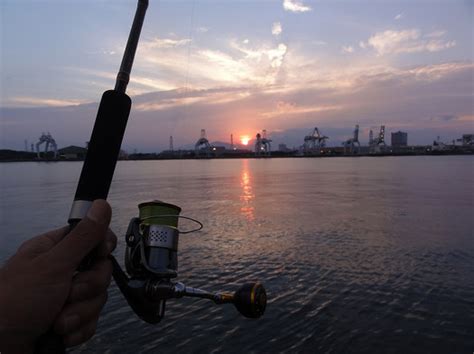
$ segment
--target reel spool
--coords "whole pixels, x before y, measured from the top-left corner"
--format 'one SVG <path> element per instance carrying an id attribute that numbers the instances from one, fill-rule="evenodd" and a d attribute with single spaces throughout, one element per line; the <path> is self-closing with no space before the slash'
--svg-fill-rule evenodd
<path id="1" fill-rule="evenodd" d="M 177 278 L 178 260 L 177 255 L 179 239 L 178 220 L 181 209 L 177 206 L 159 201 L 153 201 L 139 204 L 139 217 L 131 219 L 126 235 L 126 239 L 127 247 L 125 255 L 125 263 L 127 271 L 130 275 L 149 277 L 166 278 Z"/>
<path id="2" fill-rule="evenodd" d="M 180 234 L 190 233 L 200 230 L 203 226 L 200 222 L 194 219 L 180 215 L 181 208 L 175 205 L 158 201 L 154 201 L 139 204 L 139 217 L 132 218 L 125 236 L 126 243 L 125 264 L 127 274 L 123 271 L 114 257 L 111 258 L 113 265 L 113 277 L 130 306 L 140 318 L 149 323 L 157 323 L 164 317 L 166 300 L 173 298 L 189 297 L 206 298 L 217 304 L 233 303 L 239 312 L 244 316 L 250 318 L 259 318 L 264 314 L 267 300 L 265 289 L 261 283 L 247 283 L 234 293 L 225 292 L 211 293 L 204 290 L 185 286 L 183 283 L 170 281 L 178 276 L 178 247 Z M 177 221 L 181 218 L 191 220 L 199 225 L 197 229 L 180 232 Z"/>

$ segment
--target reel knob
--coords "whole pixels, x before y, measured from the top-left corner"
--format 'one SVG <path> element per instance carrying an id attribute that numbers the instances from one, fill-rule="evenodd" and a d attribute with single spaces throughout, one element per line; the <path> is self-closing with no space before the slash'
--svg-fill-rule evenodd
<path id="1" fill-rule="evenodd" d="M 239 312 L 244 316 L 248 318 L 259 318 L 264 314 L 266 306 L 267 298 L 265 289 L 262 284 L 257 282 L 258 283 L 248 283 L 244 284 L 241 288 L 234 293 L 234 304 Z"/>

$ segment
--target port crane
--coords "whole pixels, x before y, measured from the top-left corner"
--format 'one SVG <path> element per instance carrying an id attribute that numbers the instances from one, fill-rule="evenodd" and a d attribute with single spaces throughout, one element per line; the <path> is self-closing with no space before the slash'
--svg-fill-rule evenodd
<path id="1" fill-rule="evenodd" d="M 474 134 L 464 134 L 461 139 L 457 139 L 455 140 L 462 143 L 462 146 L 474 146 Z"/>
<path id="2" fill-rule="evenodd" d="M 326 140 L 330 138 L 329 137 L 322 135 L 317 127 L 315 127 L 312 133 L 312 134 L 305 136 L 304 141 L 304 145 L 303 145 L 305 154 L 306 153 L 315 153 L 319 154 L 321 152 L 321 148 L 324 148 L 326 144 Z"/>
<path id="3" fill-rule="evenodd" d="M 37 157 L 40 158 L 40 146 L 44 143 L 46 144 L 44 150 L 45 156 L 49 150 L 49 146 L 51 145 L 52 150 L 54 154 L 54 158 L 57 158 L 57 145 L 55 141 L 49 132 L 46 134 L 43 132 L 39 139 L 39 141 L 36 145 L 36 147 Z"/>
<path id="4" fill-rule="evenodd" d="M 346 154 L 346 150 L 349 149 L 350 154 L 354 154 L 359 153 L 360 149 L 359 134 L 359 125 L 356 125 L 353 133 L 353 137 L 343 142 L 344 150 L 344 154 Z"/>
<path id="5" fill-rule="evenodd" d="M 200 156 L 202 152 L 207 157 L 209 157 L 211 148 L 210 144 L 206 136 L 206 132 L 205 129 L 201 129 L 201 133 L 200 137 L 196 143 L 195 146 L 195 152 L 196 156 Z"/>
<path id="6" fill-rule="evenodd" d="M 440 138 L 440 136 L 437 136 L 437 139 L 433 141 L 433 143 L 431 149 L 433 151 L 443 151 L 448 150 L 448 148 L 447 144 L 443 143 Z"/>
<path id="7" fill-rule="evenodd" d="M 267 138 L 266 131 L 267 130 L 263 130 L 261 135 L 259 132 L 256 136 L 255 151 L 256 156 L 261 156 L 262 154 L 268 156 L 272 155 L 271 154 L 271 144 L 272 140 Z"/>
<path id="8" fill-rule="evenodd" d="M 379 132 L 378 136 L 374 138 L 372 129 L 371 131 L 370 129 L 369 138 L 369 143 L 370 153 L 380 153 L 385 146 L 386 148 L 385 137 L 385 127 L 386 126 L 382 125 Z"/>

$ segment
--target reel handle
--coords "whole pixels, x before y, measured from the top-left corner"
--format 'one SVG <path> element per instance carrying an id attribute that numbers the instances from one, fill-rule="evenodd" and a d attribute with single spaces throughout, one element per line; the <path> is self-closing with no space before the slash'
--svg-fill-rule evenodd
<path id="1" fill-rule="evenodd" d="M 244 316 L 248 318 L 260 318 L 264 313 L 266 308 L 267 298 L 266 292 L 264 286 L 258 282 L 253 283 L 247 283 L 243 285 L 234 294 L 225 292 L 221 293 L 211 293 L 200 289 L 187 287 L 181 283 L 175 283 L 173 291 L 173 296 L 178 298 L 183 296 L 209 299 L 213 301 L 217 304 L 233 303 L 239 312 Z"/>
<path id="2" fill-rule="evenodd" d="M 267 298 L 266 292 L 264 287 L 261 283 L 258 282 L 254 283 L 248 283 L 244 284 L 241 288 L 234 293 L 234 297 L 233 302 L 238 311 L 244 316 L 248 318 L 257 318 L 261 317 L 264 313 L 266 308 Z"/>

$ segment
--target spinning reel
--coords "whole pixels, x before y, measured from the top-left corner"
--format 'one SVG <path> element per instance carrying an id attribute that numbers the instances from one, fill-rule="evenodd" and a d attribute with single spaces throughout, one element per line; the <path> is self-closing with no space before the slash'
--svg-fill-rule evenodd
<path id="1" fill-rule="evenodd" d="M 244 316 L 250 318 L 258 318 L 263 315 L 266 305 L 266 291 L 261 283 L 246 283 L 234 293 L 224 292 L 213 293 L 200 289 L 189 287 L 180 282 L 174 282 L 170 279 L 178 277 L 178 251 L 179 235 L 196 231 L 201 229 L 203 225 L 199 222 L 193 219 L 179 215 L 182 209 L 177 206 L 159 201 L 146 202 L 139 205 L 139 217 L 132 218 L 125 236 L 127 246 L 125 256 L 126 274 L 121 268 L 116 259 L 112 257 L 113 267 L 113 277 L 128 303 L 137 315 L 143 320 L 152 324 L 158 323 L 164 316 L 166 300 L 174 298 L 190 297 L 210 299 L 217 304 L 233 303 L 239 312 Z M 198 229 L 182 232 L 178 228 L 178 218 L 190 219 L 199 225 Z"/>

